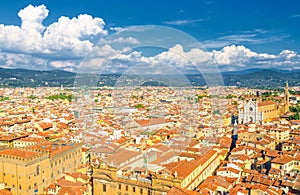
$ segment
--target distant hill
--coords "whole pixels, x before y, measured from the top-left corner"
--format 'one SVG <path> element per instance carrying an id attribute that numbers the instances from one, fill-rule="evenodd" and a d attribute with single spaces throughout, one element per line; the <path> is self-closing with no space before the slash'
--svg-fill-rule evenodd
<path id="1" fill-rule="evenodd" d="M 73 85 L 74 79 L 76 75 L 75 73 L 60 70 L 42 71 L 35 70 L 21 69 L 6 69 L 0 68 L 0 82 L 1 86 L 16 87 L 28 87 L 49 86 L 59 86 L 63 85 L 65 86 L 69 86 Z"/>
<path id="2" fill-rule="evenodd" d="M 247 69 L 249 70 L 226 72 L 222 73 L 224 84 L 228 86 L 250 87 L 257 88 L 271 88 L 283 86 L 286 81 L 289 81 L 290 86 L 300 86 L 300 71 L 286 71 L 275 69 Z M 36 70 L 18 69 L 8 69 L 0 68 L 0 87 L 33 87 L 46 86 L 57 87 L 62 85 L 72 87 L 76 77 L 76 73 L 60 70 L 40 71 Z M 116 74 L 101 75 L 101 77 L 99 80 L 99 86 L 113 86 L 120 75 Z M 193 85 L 201 85 L 202 86 L 206 84 L 204 78 L 200 75 L 185 75 L 190 81 Z M 157 86 L 159 84 L 153 80 L 153 86 Z M 142 85 L 152 85 L 151 82 L 146 82 L 148 83 Z"/>
<path id="3" fill-rule="evenodd" d="M 249 70 L 233 72 L 226 72 L 222 73 L 224 79 L 224 83 L 227 85 L 235 85 L 243 87 L 250 87 L 259 88 L 261 87 L 266 88 L 270 87 L 271 88 L 275 87 L 284 86 L 285 82 L 289 81 L 290 85 L 299 85 L 300 81 L 300 73 L 298 72 L 286 71 L 282 71 L 274 69 L 251 69 Z"/>

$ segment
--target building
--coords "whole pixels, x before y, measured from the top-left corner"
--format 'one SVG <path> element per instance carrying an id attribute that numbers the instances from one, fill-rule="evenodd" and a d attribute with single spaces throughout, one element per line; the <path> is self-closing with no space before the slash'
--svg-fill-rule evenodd
<path id="1" fill-rule="evenodd" d="M 146 167 L 136 168 L 132 171 L 129 171 L 130 167 L 121 169 L 111 166 L 104 162 L 102 162 L 93 168 L 93 190 L 94 194 L 137 194 L 141 195 L 158 194 L 166 194 L 173 186 L 189 190 L 194 190 L 203 181 L 209 176 L 211 176 L 216 169 L 220 164 L 220 156 L 218 152 L 214 150 L 210 150 L 205 154 L 193 160 L 189 161 L 186 160 L 174 162 L 166 164 L 162 170 L 157 172 L 148 171 Z"/>
<path id="2" fill-rule="evenodd" d="M 6 184 L 6 188 L 11 189 L 11 192 L 15 195 L 29 195 L 42 193 L 46 187 L 62 176 L 63 172 L 67 172 L 71 173 L 76 171 L 81 165 L 81 156 L 82 144 L 65 144 L 48 142 L 50 143 L 43 143 L 25 148 L 7 148 L 0 151 L 0 183 L 2 182 Z"/>
<path id="3" fill-rule="evenodd" d="M 249 102 L 245 104 L 243 109 L 241 110 L 239 110 L 239 114 L 238 119 L 240 124 L 242 124 L 252 122 L 256 123 L 261 122 L 262 122 L 264 118 L 263 113 L 259 111 L 258 103 L 257 102 L 249 101 Z"/>
<path id="4" fill-rule="evenodd" d="M 1 135 L 0 138 L 0 146 L 13 146 L 14 141 L 22 138 L 27 137 L 27 135 L 10 134 L 9 134 L 5 135 Z"/>
<path id="5" fill-rule="evenodd" d="M 175 178 L 174 176 L 169 176 L 165 174 L 149 177 L 141 172 L 133 177 L 127 174 L 129 173 L 124 174 L 120 174 L 117 168 L 110 166 L 103 162 L 99 166 L 95 167 L 94 166 L 92 179 L 93 185 L 93 193 L 101 195 L 104 194 L 115 194 L 117 195 L 130 194 L 149 195 L 153 193 L 157 193 L 159 194 L 163 193 L 167 193 L 171 188 L 174 185 L 178 187 L 180 186 L 180 180 Z"/>
<path id="6" fill-rule="evenodd" d="M 9 188 L 14 195 L 26 195 L 35 194 L 42 191 L 42 188 L 50 184 L 48 179 L 50 175 L 49 163 L 50 161 L 48 152 L 46 153 L 35 151 L 31 151 L 15 149 L 5 149 L 0 152 L 0 181 L 5 183 L 6 188 Z"/>
<path id="7" fill-rule="evenodd" d="M 259 123 L 268 121 L 270 119 L 274 118 L 278 118 L 279 116 L 289 112 L 289 105 L 290 107 L 289 98 L 289 93 L 288 82 L 286 82 L 286 85 L 282 104 L 279 104 L 275 102 L 271 101 L 254 102 L 250 100 L 248 103 L 244 104 L 244 107 L 239 109 L 239 115 L 238 119 L 240 124 L 251 123 Z"/>
<path id="8" fill-rule="evenodd" d="M 42 138 L 32 137 L 24 137 L 24 138 L 13 140 L 13 145 L 15 148 L 24 147 L 35 145 L 40 142 L 46 141 Z"/>
<path id="9" fill-rule="evenodd" d="M 271 167 L 275 169 L 277 169 L 283 171 L 284 173 L 288 172 L 287 173 L 291 172 L 294 168 L 295 163 L 294 162 L 294 158 L 290 156 L 286 155 L 281 155 L 283 156 L 279 156 L 271 161 Z"/>
<path id="10" fill-rule="evenodd" d="M 289 91 L 288 82 L 286 82 L 285 92 L 284 95 L 283 104 L 284 104 L 282 108 L 281 106 L 281 111 L 280 109 L 281 114 L 285 114 L 285 113 L 289 112 L 290 102 Z"/>

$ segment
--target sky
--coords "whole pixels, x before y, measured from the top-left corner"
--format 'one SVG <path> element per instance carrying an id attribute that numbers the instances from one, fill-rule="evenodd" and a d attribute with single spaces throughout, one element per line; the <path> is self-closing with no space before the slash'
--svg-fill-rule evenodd
<path id="1" fill-rule="evenodd" d="M 300 2 L 296 0 L 283 1 L 285 0 L 270 1 L 254 0 L 249 1 L 231 0 L 227 1 L 217 0 L 206 0 L 164 1 L 154 0 L 150 1 L 140 0 L 121 1 L 115 0 L 106 1 L 82 0 L 63 0 L 33 1 L 21 0 L 17 2 L 4 0 L 0 2 L 0 67 L 7 68 L 20 68 L 42 70 L 60 69 L 76 72 L 82 64 L 99 68 L 109 60 L 109 72 L 116 72 L 123 71 L 139 63 L 144 63 L 150 66 L 154 64 L 169 64 L 183 72 L 191 72 L 190 64 L 201 62 L 207 57 L 216 64 L 221 71 L 231 71 L 255 68 L 275 68 L 289 70 L 295 70 L 300 69 Z M 155 40 L 149 32 L 147 36 L 136 35 L 134 30 L 128 31 L 129 27 L 135 26 L 140 27 L 145 26 L 145 31 L 148 24 L 156 29 L 152 33 L 161 35 L 160 39 L 165 40 L 166 48 L 133 49 Z M 87 56 L 96 56 L 97 62 L 88 64 Z M 194 44 L 190 41 L 186 43 L 187 35 L 194 37 Z M 173 32 L 164 33 L 164 27 L 168 27 Z M 123 43 L 122 44 L 115 47 L 114 43 Z M 125 31 L 129 33 L 121 33 Z"/>

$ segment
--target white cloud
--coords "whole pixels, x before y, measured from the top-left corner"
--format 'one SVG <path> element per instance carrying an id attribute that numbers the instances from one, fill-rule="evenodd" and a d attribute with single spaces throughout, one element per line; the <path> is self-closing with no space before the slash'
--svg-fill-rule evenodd
<path id="1" fill-rule="evenodd" d="M 295 15 L 291 15 L 290 18 L 300 18 L 300 14 L 293 14 Z"/>
<path id="2" fill-rule="evenodd" d="M 1 61 L 6 63 L 2 66 L 10 67 L 23 64 L 22 66 L 27 68 L 40 69 L 44 68 L 45 63 L 42 63 L 43 67 L 38 66 L 42 64 L 36 61 L 36 59 L 44 59 L 45 62 L 49 62 L 49 67 L 68 67 L 68 60 L 78 59 L 83 57 L 92 50 L 95 41 L 97 42 L 100 38 L 105 36 L 109 33 L 105 29 L 105 23 L 102 18 L 93 17 L 86 14 L 82 14 L 77 17 L 70 18 L 62 16 L 55 22 L 46 27 L 43 24 L 44 19 L 47 18 L 49 11 L 45 5 L 34 6 L 29 5 L 17 13 L 21 20 L 21 26 L 9 25 L 0 24 L 0 50 L 3 54 L 7 53 L 4 60 Z M 67 65 L 57 65 L 58 60 L 62 63 L 65 61 Z M 14 60 L 8 57 L 13 55 L 17 58 Z M 17 60 L 20 57 L 23 61 L 22 63 Z M 55 61 L 51 63 L 51 58 Z M 28 59 L 32 57 L 32 61 Z"/>
<path id="3" fill-rule="evenodd" d="M 220 37 L 215 41 L 208 40 L 203 42 L 205 46 L 209 46 L 220 49 L 207 52 L 199 48 L 189 48 L 189 50 L 185 50 L 183 45 L 178 44 L 156 55 L 148 57 L 143 56 L 141 52 L 133 51 L 128 45 L 139 46 L 143 40 L 131 37 L 130 33 L 127 37 L 117 37 L 111 40 L 104 39 L 108 34 L 103 19 L 84 14 L 71 18 L 62 15 L 57 21 L 47 26 L 43 25 L 43 21 L 47 18 L 49 11 L 44 5 L 36 6 L 30 5 L 19 11 L 18 15 L 21 20 L 21 26 L 0 24 L 0 67 L 14 68 L 19 67 L 33 69 L 43 69 L 56 68 L 68 70 L 76 70 L 80 65 L 87 68 L 101 69 L 108 62 L 112 62 L 108 65 L 111 72 L 118 72 L 119 69 L 125 69 L 141 63 L 148 64 L 154 71 L 153 67 L 161 65 L 167 65 L 177 68 L 181 71 L 189 71 L 195 62 L 197 65 L 206 63 L 212 59 L 224 70 L 235 70 L 256 67 L 270 68 L 271 67 L 289 69 L 296 69 L 300 67 L 300 55 L 294 51 L 290 50 L 284 50 L 278 54 L 258 53 L 249 49 L 242 44 L 237 45 L 231 43 L 235 41 L 252 44 L 272 41 L 283 38 L 278 35 L 268 37 L 269 32 L 259 29 L 252 31 L 246 31 L 239 35 L 228 35 Z M 109 29 L 119 32 L 125 31 L 132 32 L 141 32 L 149 30 L 152 26 L 143 28 L 132 26 L 134 27 L 117 28 Z M 203 19 L 197 19 L 193 20 L 184 20 L 170 21 L 165 23 L 177 25 L 183 25 L 203 21 Z M 83 63 L 80 61 L 87 55 L 91 58 Z M 105 40 L 100 44 L 96 44 L 100 40 Z M 122 47 L 113 47 L 117 45 Z"/>
<path id="4" fill-rule="evenodd" d="M 23 54 L 7 53 L 0 53 L 0 66 L 4 68 L 20 68 L 31 69 L 35 66 L 39 67 L 40 70 L 44 70 L 48 69 L 48 60 L 46 59 L 35 57 L 32 56 L 27 54 Z"/>
<path id="5" fill-rule="evenodd" d="M 250 44 L 256 45 L 258 44 L 262 44 L 280 41 L 285 39 L 290 36 L 287 34 L 283 34 L 275 31 L 260 29 L 253 29 L 255 30 L 241 31 L 236 34 L 230 34 L 221 36 L 216 38 L 212 40 L 206 40 L 202 42 L 206 48 L 222 48 L 222 47 L 234 44 L 242 45 L 245 44 L 249 45 Z"/>
<path id="6" fill-rule="evenodd" d="M 54 53 L 59 51 L 70 50 L 76 55 L 80 55 L 85 54 L 90 51 L 91 51 L 93 44 L 90 39 L 96 36 L 103 36 L 107 35 L 107 31 L 103 29 L 105 24 L 102 18 L 92 18 L 92 16 L 86 15 L 80 15 L 76 18 L 71 19 L 67 17 L 63 16 L 58 19 L 58 21 L 48 26 L 43 36 L 43 45 L 48 53 Z"/>
<path id="7" fill-rule="evenodd" d="M 22 22 L 21 27 L 24 30 L 30 31 L 35 30 L 38 32 L 42 32 L 45 28 L 42 24 L 43 20 L 47 17 L 49 12 L 45 6 L 44 5 L 36 6 L 35 6 L 30 5 L 25 8 L 20 10 L 18 14 L 18 15 L 21 19 Z"/>
<path id="8" fill-rule="evenodd" d="M 93 43 L 93 38 L 102 37 L 109 33 L 104 28 L 105 24 L 102 18 L 94 18 L 89 15 L 83 14 L 73 18 L 69 18 L 64 16 L 60 17 L 57 22 L 55 22 L 46 27 L 42 23 L 44 19 L 48 16 L 48 10 L 44 5 L 36 6 L 30 5 L 19 11 L 18 15 L 21 20 L 21 27 L 12 25 L 0 25 L 0 47 L 1 51 L 5 51 L 21 53 L 29 53 L 35 55 L 56 55 L 60 56 L 64 55 L 77 56 L 83 56 L 92 49 Z"/>
<path id="9" fill-rule="evenodd" d="M 298 56 L 299 55 L 295 52 L 290 50 L 282 50 L 284 51 L 280 52 L 279 56 L 286 59 L 290 59 Z"/>
<path id="10" fill-rule="evenodd" d="M 208 19 L 210 18 L 204 19 L 198 18 L 200 19 L 188 19 L 180 20 L 166 21 L 162 23 L 170 25 L 175 25 L 180 26 L 187 25 L 200 22 L 206 21 L 210 20 Z"/>
<path id="11" fill-rule="evenodd" d="M 55 68 L 62 69 L 73 67 L 76 67 L 78 65 L 78 61 L 72 60 L 65 60 L 63 61 L 52 61 L 48 64 L 51 66 Z"/>
<path id="12" fill-rule="evenodd" d="M 252 51 L 244 46 L 230 45 L 232 46 L 227 46 L 222 49 L 218 51 L 214 50 L 210 53 L 212 57 L 220 67 L 221 65 L 223 70 L 234 70 L 254 68 L 268 68 L 291 69 L 298 69 L 300 66 L 300 55 L 294 51 L 288 50 L 284 50 L 277 55 L 264 53 L 257 53 Z"/>
<path id="13" fill-rule="evenodd" d="M 250 58 L 257 55 L 258 54 L 254 52 L 249 49 L 244 47 L 245 46 L 240 46 L 230 45 L 232 46 L 227 46 L 223 48 L 223 49 L 219 51 L 213 50 L 211 53 L 213 58 L 216 62 L 218 64 L 223 64 L 227 65 L 232 64 L 237 64 L 237 65 L 246 63 L 249 59 Z"/>
<path id="14" fill-rule="evenodd" d="M 103 43 L 104 45 L 104 43 L 108 44 L 115 43 L 121 43 L 136 44 L 140 44 L 140 40 L 139 42 L 136 38 L 130 37 L 118 37 L 117 39 L 109 40 L 104 39 L 100 42 Z"/>

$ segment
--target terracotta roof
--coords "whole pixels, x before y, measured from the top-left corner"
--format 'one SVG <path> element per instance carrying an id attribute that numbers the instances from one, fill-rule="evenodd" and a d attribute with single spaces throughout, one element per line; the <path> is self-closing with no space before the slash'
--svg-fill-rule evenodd
<path id="1" fill-rule="evenodd" d="M 166 122 L 164 118 L 154 118 L 150 119 L 142 120 L 138 120 L 135 122 L 141 126 L 148 126 L 160 124 L 164 124 Z"/>
<path id="2" fill-rule="evenodd" d="M 231 182 L 227 181 L 225 177 L 219 176 L 211 176 L 207 177 L 204 181 L 199 187 L 200 189 L 204 188 L 214 191 L 216 190 L 218 186 L 222 187 L 229 190 L 230 186 L 234 185 Z"/>
<path id="3" fill-rule="evenodd" d="M 262 102 L 260 102 L 259 101 L 258 106 L 266 106 L 276 104 L 275 102 L 271 101 L 266 101 Z"/>
<path id="4" fill-rule="evenodd" d="M 3 195 L 13 195 L 12 192 L 6 189 L 2 189 L 1 191 L 0 189 L 0 194 Z"/>
<path id="5" fill-rule="evenodd" d="M 84 184 L 80 182 L 74 182 L 63 179 L 61 179 L 57 181 L 56 185 L 62 187 L 70 187 L 81 186 Z"/>
<path id="6" fill-rule="evenodd" d="M 165 165 L 166 168 L 174 174 L 176 171 L 178 176 L 179 177 L 184 178 L 186 177 L 194 171 L 198 166 L 202 165 L 208 160 L 215 154 L 217 153 L 216 151 L 212 150 L 211 150 L 202 156 L 194 160 L 190 161 L 185 160 L 183 161 L 175 162 Z"/>
<path id="7" fill-rule="evenodd" d="M 37 145 L 30 146 L 30 148 L 39 150 L 43 151 L 47 151 L 50 152 L 50 156 L 54 156 L 60 154 L 65 151 L 70 150 L 70 149 L 75 147 L 79 145 L 80 144 L 68 143 L 55 143 L 48 141 L 50 142 L 44 142 Z"/>
<path id="8" fill-rule="evenodd" d="M 121 148 L 123 149 L 121 149 L 117 151 L 113 154 L 103 159 L 103 161 L 108 163 L 111 164 L 116 165 L 120 165 L 121 163 L 126 161 L 140 154 L 140 152 L 128 150 Z"/>
<path id="9" fill-rule="evenodd" d="M 30 158 L 38 155 L 39 153 L 37 152 L 29 151 L 14 149 L 5 149 L 1 151 L 0 152 L 0 156 L 4 156 L 5 155 L 17 157 L 26 158 Z"/>
<path id="10" fill-rule="evenodd" d="M 288 155 L 284 155 L 280 156 L 276 158 L 271 161 L 273 163 L 280 164 L 284 165 L 282 164 L 286 164 L 294 160 L 294 158 Z"/>
<path id="11" fill-rule="evenodd" d="M 223 172 L 223 171 L 227 172 L 231 172 L 237 174 L 241 173 L 240 172 L 240 170 L 230 167 L 221 167 L 215 172 Z"/>
<path id="12" fill-rule="evenodd" d="M 45 141 L 45 139 L 36 137 L 24 137 L 26 138 L 22 138 L 16 141 L 32 142 L 38 142 Z"/>
<path id="13" fill-rule="evenodd" d="M 70 176 L 76 179 L 79 178 L 81 178 L 85 180 L 88 180 L 90 178 L 88 176 L 84 174 L 79 172 L 75 172 L 75 173 L 70 174 Z"/>
<path id="14" fill-rule="evenodd" d="M 179 195 L 200 195 L 202 194 L 194 191 L 192 191 L 185 189 L 174 187 L 173 186 L 167 194 L 168 195 L 176 195 L 174 194 Z"/>
<path id="15" fill-rule="evenodd" d="M 59 191 L 57 195 L 83 195 L 87 188 L 86 186 L 73 186 L 71 187 L 62 187 Z"/>

